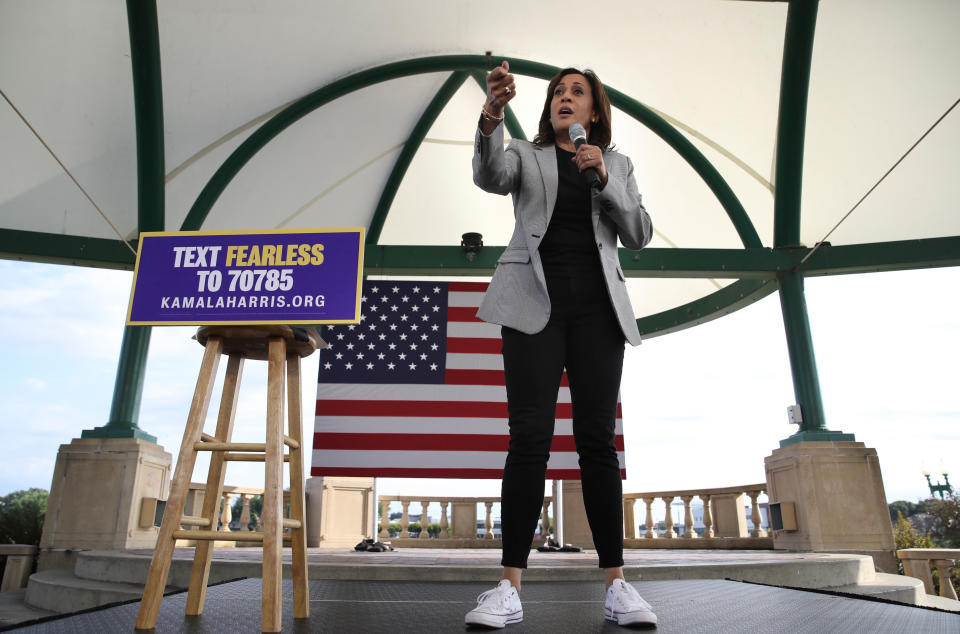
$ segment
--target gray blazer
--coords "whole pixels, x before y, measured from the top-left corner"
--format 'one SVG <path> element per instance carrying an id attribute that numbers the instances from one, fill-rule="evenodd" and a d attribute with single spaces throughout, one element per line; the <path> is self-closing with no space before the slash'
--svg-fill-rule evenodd
<path id="1" fill-rule="evenodd" d="M 526 141 L 512 140 L 507 148 L 503 148 L 503 125 L 499 125 L 489 137 L 477 130 L 473 166 L 474 182 L 485 191 L 502 195 L 512 194 L 514 204 L 515 226 L 510 242 L 500 258 L 491 282 L 477 313 L 481 320 L 510 327 L 528 334 L 538 333 L 547 324 L 551 309 L 541 258 L 538 249 L 549 224 L 557 198 L 558 182 L 555 146 L 538 146 Z M 606 186 L 592 197 L 593 228 L 604 277 L 615 312 L 626 339 L 634 346 L 640 343 L 640 337 L 617 253 L 617 238 L 629 249 L 641 249 L 652 239 L 652 222 L 642 203 L 634 177 L 633 165 L 629 158 L 616 152 L 606 152 L 603 157 L 609 177 Z"/>

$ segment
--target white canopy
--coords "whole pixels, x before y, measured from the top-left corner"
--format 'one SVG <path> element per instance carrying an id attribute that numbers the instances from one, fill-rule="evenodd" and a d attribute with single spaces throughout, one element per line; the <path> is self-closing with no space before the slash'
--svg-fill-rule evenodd
<path id="1" fill-rule="evenodd" d="M 617 0 L 592 5 L 562 1 L 497 4 L 444 0 L 329 2 L 282 0 L 160 0 L 157 7 L 166 183 L 162 229 L 179 230 L 202 190 L 233 151 L 286 106 L 339 80 L 377 75 L 371 70 L 410 60 L 409 73 L 349 91 L 297 119 L 255 153 L 228 183 L 198 227 L 210 230 L 370 226 L 393 171 L 418 122 L 455 70 L 477 71 L 467 63 L 433 71 L 425 58 L 492 54 L 489 67 L 505 58 L 556 67 L 591 67 L 609 87 L 657 112 L 712 163 L 746 211 L 762 247 L 774 247 L 774 180 L 781 79 L 788 2 L 761 2 Z M 12 106 L 0 104 L 0 250 L 7 257 L 129 267 L 133 257 L 101 258 L 102 241 L 134 240 L 138 234 L 137 151 L 130 34 L 125 4 L 116 0 L 6 0 L 0 4 L 0 87 Z M 821 0 L 814 35 L 806 124 L 800 242 L 811 247 L 823 238 L 859 199 L 958 98 L 960 4 L 953 0 Z M 458 245 L 462 232 L 481 231 L 487 246 L 505 245 L 513 222 L 509 200 L 481 192 L 471 182 L 472 140 L 483 95 L 477 82 L 467 77 L 434 119 L 395 192 L 378 241 L 382 245 Z M 960 236 L 960 156 L 960 113 L 952 111 L 828 239 L 834 246 Z M 651 249 L 742 249 L 745 245 L 724 208 L 701 177 L 667 142 L 621 108 L 614 114 L 614 142 L 636 165 L 638 183 L 658 232 Z M 630 281 L 637 317 L 653 315 L 702 298 L 737 280 L 716 275 Z M 521 75 L 512 107 L 527 137 L 533 138 L 546 87 L 542 79 Z M 97 204 L 99 212 L 30 130 L 29 123 Z"/>

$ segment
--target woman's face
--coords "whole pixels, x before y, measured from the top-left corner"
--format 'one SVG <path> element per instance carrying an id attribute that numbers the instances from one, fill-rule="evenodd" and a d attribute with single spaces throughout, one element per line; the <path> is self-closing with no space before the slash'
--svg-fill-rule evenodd
<path id="1" fill-rule="evenodd" d="M 569 74 L 562 77 L 554 90 L 551 101 L 550 118 L 556 136 L 566 136 L 568 128 L 574 123 L 581 123 L 589 135 L 591 123 L 596 116 L 591 86 L 588 80 L 581 74 Z"/>

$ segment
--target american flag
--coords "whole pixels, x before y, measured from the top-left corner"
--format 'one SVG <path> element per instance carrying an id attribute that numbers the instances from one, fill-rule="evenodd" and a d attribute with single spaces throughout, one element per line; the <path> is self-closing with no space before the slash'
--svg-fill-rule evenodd
<path id="1" fill-rule="evenodd" d="M 481 321 L 474 315 L 488 284 L 473 282 L 456 282 L 369 280 L 363 283 L 360 324 L 323 326 L 323 337 L 331 347 L 321 351 L 311 475 L 446 478 L 501 478 L 509 442 L 508 419 L 499 327 Z M 546 478 L 578 480 L 580 475 L 572 428 L 570 394 L 565 375 L 558 396 L 555 433 Z M 621 406 L 617 402 L 616 441 L 622 477 L 625 477 Z"/>

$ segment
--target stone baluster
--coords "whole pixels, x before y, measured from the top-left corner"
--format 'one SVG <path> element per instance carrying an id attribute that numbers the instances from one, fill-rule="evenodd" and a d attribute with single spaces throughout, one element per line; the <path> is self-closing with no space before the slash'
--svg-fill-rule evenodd
<path id="1" fill-rule="evenodd" d="M 751 537 L 755 538 L 766 537 L 767 533 L 762 527 L 762 515 L 760 512 L 759 505 L 757 501 L 759 496 L 763 492 L 761 490 L 746 491 L 751 500 L 751 520 L 753 524 L 753 528 L 751 532 Z"/>
<path id="2" fill-rule="evenodd" d="M 704 508 L 703 522 L 705 527 L 702 536 L 704 538 L 710 538 L 714 537 L 714 534 L 712 526 L 712 516 L 710 503 L 711 495 L 701 494 L 700 497 L 703 502 Z"/>
<path id="3" fill-rule="evenodd" d="M 541 520 L 541 536 L 545 543 L 550 533 L 550 523 L 549 514 L 550 500 L 545 499 L 543 504 Z"/>
<path id="4" fill-rule="evenodd" d="M 636 536 L 636 530 L 634 514 L 634 510 L 635 500 L 632 498 L 623 498 L 624 535 L 625 539 L 634 539 Z"/>
<path id="5" fill-rule="evenodd" d="M 410 500 L 406 500 L 402 499 L 401 502 L 402 506 L 401 529 L 400 535 L 408 538 L 412 537 L 409 528 L 409 524 L 408 509 L 409 511 Z"/>
<path id="6" fill-rule="evenodd" d="M 665 503 L 666 510 L 665 515 L 665 531 L 662 537 L 669 539 L 677 538 L 677 535 L 673 528 L 674 525 L 672 513 L 672 502 L 675 496 L 665 496 L 661 498 Z"/>
<path id="7" fill-rule="evenodd" d="M 428 529 L 429 523 L 428 510 L 429 500 L 421 500 L 421 518 L 420 523 L 421 527 L 420 536 L 421 539 L 429 539 L 429 534 Z"/>
<path id="8" fill-rule="evenodd" d="M 647 528 L 644 538 L 649 539 L 653 539 L 658 538 L 654 529 L 654 522 L 652 509 L 652 505 L 656 498 L 641 498 L 645 504 L 646 508 L 645 524 Z"/>
<path id="9" fill-rule="evenodd" d="M 933 559 L 931 562 L 939 573 L 939 592 L 940 596 L 957 601 L 958 597 L 951 581 L 950 570 L 955 564 L 955 560 L 947 559 Z"/>
<path id="10" fill-rule="evenodd" d="M 221 530 L 227 532 L 231 531 L 229 525 L 232 520 L 232 501 L 235 494 L 229 493 L 225 493 L 223 497 L 223 505 L 220 517 L 221 526 Z"/>
<path id="11" fill-rule="evenodd" d="M 381 514 L 379 536 L 380 540 L 384 540 L 389 538 L 389 504 L 390 502 L 381 498 L 380 501 Z"/>
<path id="12" fill-rule="evenodd" d="M 250 531 L 249 525 L 251 521 L 250 503 L 252 496 L 251 494 L 241 494 L 242 507 L 240 519 L 240 531 Z"/>
<path id="13" fill-rule="evenodd" d="M 449 525 L 448 520 L 447 509 L 448 501 L 442 499 L 440 502 L 441 515 L 440 524 L 440 538 L 445 539 L 449 537 L 448 527 Z"/>
<path id="14" fill-rule="evenodd" d="M 684 521 L 685 529 L 682 538 L 689 539 L 699 538 L 694 528 L 694 521 L 691 507 L 691 503 L 694 496 L 690 495 L 688 496 L 680 496 L 684 504 Z"/>
<path id="15" fill-rule="evenodd" d="M 484 539 L 494 539 L 493 528 L 492 511 L 493 501 L 488 501 L 484 503 L 486 508 L 485 527 L 485 532 Z"/>

